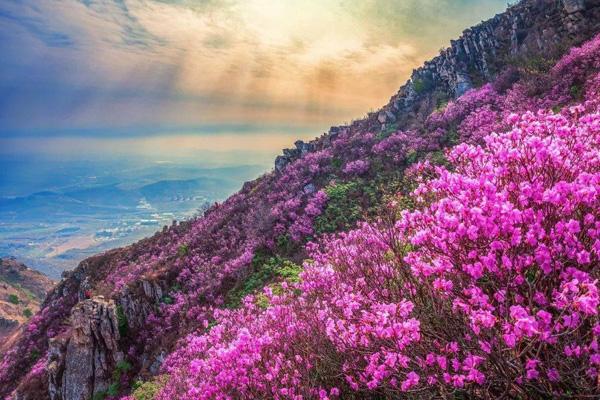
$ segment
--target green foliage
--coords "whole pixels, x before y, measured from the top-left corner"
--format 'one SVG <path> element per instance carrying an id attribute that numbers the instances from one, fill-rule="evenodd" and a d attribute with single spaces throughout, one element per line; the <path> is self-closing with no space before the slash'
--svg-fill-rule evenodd
<path id="1" fill-rule="evenodd" d="M 243 298 L 250 294 L 254 293 L 261 289 L 271 282 L 278 280 L 286 280 L 291 282 L 295 282 L 299 281 L 299 275 L 302 270 L 302 267 L 288 260 L 275 256 L 270 256 L 260 252 L 255 255 L 251 265 L 251 270 L 247 277 L 244 279 L 229 292 L 227 297 L 226 304 L 227 308 L 236 308 L 240 306 Z M 258 295 L 258 301 L 260 301 L 260 295 Z"/>
<path id="2" fill-rule="evenodd" d="M 293 255 L 298 253 L 301 244 L 292 240 L 288 234 L 282 234 L 276 238 L 276 253 L 282 255 Z"/>
<path id="3" fill-rule="evenodd" d="M 155 377 L 152 381 L 144 382 L 139 381 L 135 382 L 133 386 L 132 397 L 136 400 L 153 400 L 155 397 L 168 381 L 168 375 L 160 375 L 162 376 Z"/>
<path id="4" fill-rule="evenodd" d="M 35 349 L 33 349 L 30 354 L 31 360 L 35 362 L 36 361 L 40 358 L 41 354 L 39 350 Z"/>
<path id="5" fill-rule="evenodd" d="M 124 359 L 116 364 L 115 369 L 112 375 L 112 381 L 106 390 L 97 392 L 93 395 L 92 400 L 103 400 L 107 398 L 112 398 L 118 396 L 121 390 L 121 383 L 123 375 L 130 371 L 132 367 L 132 365 Z"/>
<path id="6" fill-rule="evenodd" d="M 386 124 L 386 128 L 379 132 L 377 136 L 380 140 L 384 139 L 388 137 L 392 134 L 398 131 L 398 123 L 396 122 L 397 123 Z"/>
<path id="7" fill-rule="evenodd" d="M 432 88 L 432 82 L 428 79 L 421 79 L 417 78 L 413 80 L 413 88 L 418 95 L 422 94 L 426 92 Z"/>
<path id="8" fill-rule="evenodd" d="M 108 395 L 106 391 L 99 391 L 101 392 L 97 392 L 93 394 L 92 400 L 104 400 Z"/>
<path id="9" fill-rule="evenodd" d="M 30 318 L 33 314 L 31 310 L 28 308 L 27 308 L 23 310 L 23 314 L 26 318 Z"/>
<path id="10" fill-rule="evenodd" d="M 328 196 L 328 200 L 327 205 L 322 214 L 315 219 L 315 229 L 318 234 L 334 232 L 351 228 L 362 216 L 362 211 L 360 195 L 361 195 L 361 188 L 357 180 L 352 182 L 341 183 L 328 186 L 325 190 Z"/>
<path id="11" fill-rule="evenodd" d="M 278 276 L 287 281 L 295 283 L 301 281 L 299 276 L 302 271 L 302 267 L 288 260 L 284 260 L 276 270 Z"/>
<path id="12" fill-rule="evenodd" d="M 437 100 L 436 105 L 435 111 L 443 111 L 446 107 L 448 105 L 449 101 L 447 98 L 441 98 Z"/>
<path id="13" fill-rule="evenodd" d="M 180 289 L 182 289 L 180 284 L 178 283 L 176 283 L 172 285 L 170 290 L 173 292 L 178 292 L 182 290 Z"/>
<path id="14" fill-rule="evenodd" d="M 128 330 L 129 329 L 128 322 L 126 315 L 124 313 L 123 307 L 119 304 L 116 308 L 117 325 L 120 336 L 123 337 L 127 336 Z"/>
<path id="15" fill-rule="evenodd" d="M 443 139 L 443 143 L 446 145 L 450 146 L 454 146 L 458 144 L 459 142 L 459 134 L 456 128 L 455 127 L 451 127 Z"/>
<path id="16" fill-rule="evenodd" d="M 343 161 L 339 158 L 335 157 L 331 159 L 331 164 L 334 169 L 339 169 L 342 167 Z"/>
<path id="17" fill-rule="evenodd" d="M 165 304 L 169 305 L 174 303 L 174 302 L 173 298 L 167 295 L 166 295 L 161 298 L 161 302 L 164 304 Z"/>
<path id="18" fill-rule="evenodd" d="M 262 293 L 258 293 L 256 297 L 256 305 L 263 309 L 267 309 L 269 305 L 269 301 L 267 297 Z"/>
<path id="19" fill-rule="evenodd" d="M 113 372 L 113 380 L 116 381 L 120 381 L 123 374 L 126 373 L 131 370 L 132 366 L 129 362 L 125 360 L 121 360 L 116 364 L 115 369 Z"/>
<path id="20" fill-rule="evenodd" d="M 182 244 L 184 245 L 179 246 L 177 253 L 179 257 L 183 257 L 187 255 L 189 250 L 189 248 L 187 244 Z"/>
<path id="21" fill-rule="evenodd" d="M 10 294 L 8 297 L 8 302 L 9 302 L 16 305 L 20 303 L 20 301 L 17 295 L 13 294 Z"/>
<path id="22" fill-rule="evenodd" d="M 583 89 L 582 85 L 572 85 L 570 89 L 570 93 L 573 99 L 577 100 L 581 100 L 583 97 Z"/>
<path id="23" fill-rule="evenodd" d="M 432 164 L 442 166 L 448 168 L 452 167 L 450 163 L 446 157 L 445 152 L 442 150 L 431 152 L 429 158 Z"/>
<path id="24" fill-rule="evenodd" d="M 106 391 L 107 396 L 112 397 L 114 397 L 118 395 L 120 390 L 120 384 L 116 382 L 114 382 L 110 384 Z"/>
<path id="25" fill-rule="evenodd" d="M 419 158 L 419 154 L 417 151 L 413 150 L 412 150 L 408 152 L 406 158 L 406 163 L 409 165 L 413 164 L 417 162 Z"/>
<path id="26" fill-rule="evenodd" d="M 558 56 L 549 56 L 548 54 L 537 53 L 533 54 L 529 54 L 512 58 L 506 63 L 515 67 L 521 71 L 530 74 L 547 74 L 557 61 Z"/>

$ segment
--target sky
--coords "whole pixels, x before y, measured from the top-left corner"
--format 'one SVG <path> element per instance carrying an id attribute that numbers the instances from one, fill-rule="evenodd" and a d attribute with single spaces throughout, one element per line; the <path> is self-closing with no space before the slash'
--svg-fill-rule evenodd
<path id="1" fill-rule="evenodd" d="M 0 5 L 0 155 L 31 151 L 80 154 L 82 148 L 98 150 L 133 148 L 136 144 L 121 141 L 143 138 L 149 151 L 159 145 L 162 151 L 175 153 L 190 146 L 190 136 L 200 137 L 201 146 L 243 152 L 244 146 L 272 151 L 297 137 L 315 137 L 329 127 L 359 118 L 385 104 L 421 63 L 433 56 L 468 27 L 506 9 L 506 0 L 63 0 L 1 0 Z M 151 136 L 170 137 L 161 141 Z"/>

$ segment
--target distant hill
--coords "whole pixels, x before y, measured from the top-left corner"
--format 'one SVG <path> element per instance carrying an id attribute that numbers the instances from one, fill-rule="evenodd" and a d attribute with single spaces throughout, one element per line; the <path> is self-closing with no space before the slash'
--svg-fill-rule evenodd
<path id="1" fill-rule="evenodd" d="M 44 275 L 27 267 L 23 264 L 13 259 L 0 259 L 0 343 L 0 352 L 2 351 L 3 343 L 23 324 L 34 314 L 39 310 L 41 304 L 54 285 L 56 283 Z"/>

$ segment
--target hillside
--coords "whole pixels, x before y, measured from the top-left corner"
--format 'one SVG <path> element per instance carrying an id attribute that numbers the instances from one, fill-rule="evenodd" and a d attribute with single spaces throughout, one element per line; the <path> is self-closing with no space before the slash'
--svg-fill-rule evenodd
<path id="1" fill-rule="evenodd" d="M 151 238 L 86 259 L 57 285 L 11 350 L 1 359 L 0 397 L 24 399 L 240 399 L 269 398 L 372 399 L 452 397 L 461 398 L 495 398 L 592 397 L 600 395 L 598 297 L 600 242 L 600 36 L 600 1 L 524 0 L 504 13 L 468 30 L 438 57 L 414 72 L 409 82 L 380 110 L 347 126 L 336 127 L 308 144 L 300 141 L 277 158 L 274 171 L 244 185 L 240 191 L 199 218 L 166 227 Z"/>
<path id="2" fill-rule="evenodd" d="M 49 291 L 51 290 L 55 283 L 44 275 L 38 272 L 28 268 L 24 265 L 12 259 L 0 259 L 0 343 L 0 354 L 6 346 L 6 342 L 33 314 L 38 312 L 40 306 Z"/>

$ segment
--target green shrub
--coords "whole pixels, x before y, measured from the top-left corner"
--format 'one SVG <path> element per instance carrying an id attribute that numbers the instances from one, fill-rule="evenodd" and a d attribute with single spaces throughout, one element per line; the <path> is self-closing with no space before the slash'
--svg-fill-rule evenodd
<path id="1" fill-rule="evenodd" d="M 283 260 L 283 261 L 276 271 L 278 276 L 287 281 L 292 282 L 299 282 L 300 278 L 299 276 L 303 269 L 302 267 L 288 260 Z"/>
<path id="2" fill-rule="evenodd" d="M 179 247 L 177 252 L 178 256 L 183 257 L 187 255 L 189 250 L 189 248 L 187 244 L 186 244 L 179 246 Z"/>
<path id="3" fill-rule="evenodd" d="M 40 358 L 41 354 L 39 350 L 35 349 L 33 349 L 30 354 L 30 356 L 31 360 L 35 362 L 36 361 Z"/>
<path id="4" fill-rule="evenodd" d="M 440 150 L 430 153 L 429 158 L 432 164 L 442 166 L 448 168 L 450 168 L 451 164 L 450 163 L 446 157 L 445 153 L 443 150 Z"/>
<path id="5" fill-rule="evenodd" d="M 16 305 L 20 303 L 20 301 L 17 295 L 13 294 L 10 294 L 8 297 L 8 301 L 11 303 Z"/>
<path id="6" fill-rule="evenodd" d="M 460 139 L 459 134 L 456 128 L 455 127 L 451 127 L 443 139 L 443 142 L 445 145 L 454 146 L 458 144 Z"/>
<path id="7" fill-rule="evenodd" d="M 446 98 L 441 98 L 437 100 L 436 105 L 435 111 L 443 111 L 447 106 L 449 102 L 450 101 Z"/>
<path id="8" fill-rule="evenodd" d="M 354 182 L 341 183 L 328 186 L 325 190 L 328 196 L 328 202 L 322 214 L 315 219 L 315 230 L 318 234 L 334 232 L 351 228 L 362 216 L 361 197 L 361 187 L 355 180 Z"/>
<path id="9" fill-rule="evenodd" d="M 121 391 L 121 382 L 123 374 L 124 374 L 131 370 L 132 366 L 128 361 L 122 360 L 116 364 L 115 369 L 112 375 L 112 381 L 106 390 L 97 392 L 93 395 L 92 400 L 104 400 L 107 398 L 111 398 L 115 397 L 119 395 Z"/>
<path id="10" fill-rule="evenodd" d="M 272 256 L 258 251 L 252 262 L 250 269 L 250 273 L 227 294 L 226 307 L 231 308 L 236 308 L 240 306 L 243 298 L 250 294 L 254 293 L 265 287 L 269 283 L 279 280 L 286 280 L 291 282 L 295 282 L 299 281 L 299 275 L 302 270 L 302 267 L 288 260 L 276 256 Z"/>
<path id="11" fill-rule="evenodd" d="M 116 308 L 117 325 L 120 336 L 123 337 L 127 336 L 128 329 L 129 329 L 126 315 L 124 314 L 123 307 L 119 304 Z"/>
<path id="12" fill-rule="evenodd" d="M 413 88 L 415 92 L 419 95 L 424 93 L 431 89 L 432 87 L 432 82 L 428 79 L 423 79 L 417 78 L 412 81 L 413 83 Z"/>
<path id="13" fill-rule="evenodd" d="M 388 137 L 392 134 L 398 131 L 398 123 L 393 123 L 389 124 L 386 124 L 386 126 L 377 136 L 380 140 L 384 139 Z"/>
<path id="14" fill-rule="evenodd" d="M 572 85 L 570 89 L 570 93 L 573 99 L 577 100 L 581 100 L 583 96 L 583 87 L 580 85 Z"/>
<path id="15" fill-rule="evenodd" d="M 120 381 L 123 374 L 131 370 L 132 366 L 129 362 L 125 360 L 121 360 L 116 364 L 115 369 L 113 372 L 113 380 L 116 381 Z"/>
<path id="16" fill-rule="evenodd" d="M 406 159 L 406 163 L 409 165 L 413 164 L 417 162 L 419 158 L 419 154 L 418 152 L 414 150 L 410 150 L 407 154 Z"/>
<path id="17" fill-rule="evenodd" d="M 144 382 L 138 381 L 134 383 L 133 387 L 132 396 L 135 400 L 153 400 L 155 397 L 168 381 L 168 375 L 162 375 L 155 377 L 152 381 Z"/>
<path id="18" fill-rule="evenodd" d="M 27 308 L 23 310 L 23 314 L 26 318 L 30 318 L 33 314 L 31 310 L 28 308 Z"/>
<path id="19" fill-rule="evenodd" d="M 335 158 L 337 157 L 333 158 L 332 157 L 331 164 L 334 169 L 339 169 L 342 167 L 343 161 L 339 158 Z"/>
<path id="20" fill-rule="evenodd" d="M 106 391 L 95 392 L 92 398 L 92 400 L 105 400 L 108 395 Z"/>

